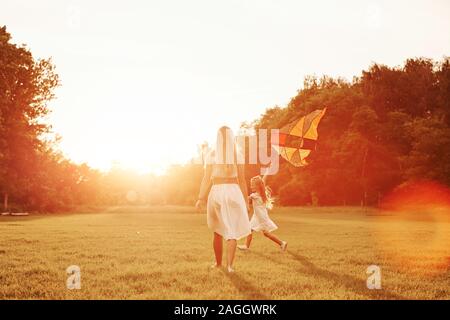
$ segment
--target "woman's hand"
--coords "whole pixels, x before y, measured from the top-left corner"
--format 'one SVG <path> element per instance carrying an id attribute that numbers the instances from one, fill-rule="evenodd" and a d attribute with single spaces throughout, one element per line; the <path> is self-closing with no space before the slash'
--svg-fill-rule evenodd
<path id="1" fill-rule="evenodd" d="M 198 211 L 202 211 L 204 209 L 205 205 L 205 201 L 201 199 L 200 199 L 196 202 L 195 206 L 197 210 Z"/>

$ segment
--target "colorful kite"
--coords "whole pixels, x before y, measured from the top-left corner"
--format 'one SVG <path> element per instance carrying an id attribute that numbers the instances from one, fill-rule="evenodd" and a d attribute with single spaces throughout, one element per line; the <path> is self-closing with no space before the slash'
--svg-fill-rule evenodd
<path id="1" fill-rule="evenodd" d="M 310 154 L 312 150 L 315 150 L 318 137 L 317 127 L 321 119 L 326 111 L 326 107 L 322 110 L 316 110 L 303 117 L 298 121 L 284 127 L 279 130 L 279 140 L 278 144 L 272 143 L 272 147 L 285 159 L 293 165 L 297 167 L 301 167 L 307 165 L 306 159 Z"/>

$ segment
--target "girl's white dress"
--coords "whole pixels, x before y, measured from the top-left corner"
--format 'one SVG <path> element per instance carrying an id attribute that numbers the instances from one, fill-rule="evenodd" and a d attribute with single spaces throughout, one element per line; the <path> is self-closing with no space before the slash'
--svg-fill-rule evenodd
<path id="1" fill-rule="evenodd" d="M 270 219 L 266 206 L 261 197 L 258 193 L 252 193 L 250 196 L 253 206 L 253 215 L 250 221 L 251 229 L 255 231 L 263 231 L 272 232 L 278 228 L 276 224 Z"/>

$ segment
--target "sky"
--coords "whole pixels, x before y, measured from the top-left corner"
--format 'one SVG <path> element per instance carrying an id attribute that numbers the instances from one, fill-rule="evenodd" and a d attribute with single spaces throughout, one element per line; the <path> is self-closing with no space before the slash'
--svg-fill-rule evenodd
<path id="1" fill-rule="evenodd" d="M 395 1 L 323 0 L 310 1 L 292 0 L 170 0 L 158 1 L 20 0 L 10 1 L 0 0 L 0 25 L 6 25 L 15 43 L 27 45 L 36 58 L 52 58 L 62 83 L 56 91 L 57 99 L 48 104 L 53 111 L 47 120 L 52 124 L 54 132 L 62 137 L 59 147 L 66 156 L 78 163 L 86 162 L 92 167 L 107 171 L 113 164 L 143 172 L 161 173 L 170 164 L 183 163 L 197 154 L 197 144 L 214 141 L 216 130 L 224 124 L 236 130 L 242 122 L 255 120 L 269 107 L 286 105 L 302 86 L 304 77 L 308 75 L 343 77 L 351 80 L 374 62 L 395 66 L 401 65 L 407 58 L 423 56 L 439 60 L 450 53 L 450 0 L 399 0 Z"/>

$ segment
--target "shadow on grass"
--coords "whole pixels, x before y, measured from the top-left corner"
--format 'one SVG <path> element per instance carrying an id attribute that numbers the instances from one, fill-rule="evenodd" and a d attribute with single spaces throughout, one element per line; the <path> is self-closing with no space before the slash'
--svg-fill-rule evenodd
<path id="1" fill-rule="evenodd" d="M 337 273 L 322 269 L 313 264 L 305 257 L 290 251 L 285 252 L 290 255 L 293 259 L 303 265 L 303 268 L 299 271 L 314 276 L 320 277 L 337 285 L 342 285 L 347 289 L 355 293 L 366 297 L 370 299 L 381 299 L 402 300 L 406 300 L 409 298 L 393 293 L 389 292 L 383 289 L 379 290 L 371 290 L 367 288 L 366 281 L 344 274 Z M 254 254 L 279 264 L 284 264 L 278 260 L 264 254 L 252 251 L 252 254 Z"/>
<path id="2" fill-rule="evenodd" d="M 31 214 L 28 216 L 0 216 L 0 224 L 3 223 L 8 223 L 12 226 L 21 226 L 23 222 L 24 223 L 29 222 L 27 221 L 37 220 L 50 217 L 48 216 L 50 215 L 40 214 Z"/>
<path id="3" fill-rule="evenodd" d="M 221 271 L 228 277 L 230 281 L 241 293 L 245 295 L 245 299 L 252 300 L 267 300 L 271 299 L 270 297 L 266 295 L 261 292 L 252 284 L 243 277 L 242 276 L 235 273 L 230 273 L 224 270 Z"/>

